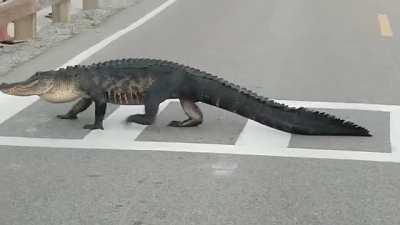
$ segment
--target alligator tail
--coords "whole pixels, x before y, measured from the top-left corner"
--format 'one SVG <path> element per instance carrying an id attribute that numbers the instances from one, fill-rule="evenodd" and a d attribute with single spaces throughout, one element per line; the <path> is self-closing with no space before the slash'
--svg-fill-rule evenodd
<path id="1" fill-rule="evenodd" d="M 372 136 L 369 131 L 365 128 L 348 121 L 337 118 L 332 115 L 322 112 L 314 111 L 303 108 L 295 108 L 275 102 L 267 98 L 260 96 L 253 92 L 243 88 L 217 77 L 202 72 L 200 75 L 195 76 L 197 80 L 195 90 L 195 94 L 198 101 L 218 107 L 240 115 L 246 118 L 251 119 L 265 125 L 284 131 L 295 134 L 310 135 L 356 136 Z"/>

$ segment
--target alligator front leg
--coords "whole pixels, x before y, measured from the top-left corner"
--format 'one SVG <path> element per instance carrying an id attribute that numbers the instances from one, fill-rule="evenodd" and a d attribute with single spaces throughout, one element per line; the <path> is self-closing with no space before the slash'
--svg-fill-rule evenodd
<path id="1" fill-rule="evenodd" d="M 151 95 L 146 97 L 144 102 L 145 110 L 145 114 L 137 114 L 131 115 L 125 120 L 129 123 L 135 122 L 136 123 L 144 125 L 151 125 L 155 120 L 158 111 L 159 105 L 161 101 L 161 97 L 157 96 L 151 96 Z"/>
<path id="2" fill-rule="evenodd" d="M 145 105 L 145 114 L 139 114 L 131 115 L 125 120 L 129 123 L 135 122 L 136 123 L 144 125 L 150 125 L 154 122 L 158 109 L 158 104 L 154 105 Z"/>
<path id="3" fill-rule="evenodd" d="M 96 129 L 104 129 L 103 126 L 103 122 L 106 110 L 106 102 L 104 101 L 95 101 L 95 120 L 94 124 L 88 124 L 83 127 L 85 129 L 93 130 Z"/>
<path id="4" fill-rule="evenodd" d="M 58 118 L 63 119 L 76 119 L 78 118 L 77 115 L 87 109 L 92 103 L 93 102 L 92 99 L 88 98 L 83 98 L 77 102 L 66 114 L 62 115 L 57 115 Z"/>

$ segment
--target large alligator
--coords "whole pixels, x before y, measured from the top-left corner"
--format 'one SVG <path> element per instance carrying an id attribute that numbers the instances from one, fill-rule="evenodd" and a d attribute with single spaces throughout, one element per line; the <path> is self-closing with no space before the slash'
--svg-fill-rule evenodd
<path id="1" fill-rule="evenodd" d="M 133 105 L 144 104 L 146 113 L 132 115 L 127 118 L 127 122 L 134 122 L 145 125 L 151 125 L 155 120 L 159 106 L 164 100 L 178 98 L 184 111 L 188 117 L 185 121 L 171 121 L 168 126 L 181 127 L 189 127 L 196 126 L 202 123 L 203 119 L 202 113 L 195 102 L 201 102 L 221 108 L 279 130 L 297 134 L 310 135 L 336 135 L 359 136 L 371 136 L 368 130 L 351 122 L 345 121 L 328 114 L 303 108 L 294 108 L 276 102 L 203 71 L 173 62 L 156 59 L 135 58 L 129 59 L 113 60 L 86 66 L 80 65 L 57 70 L 38 72 L 25 81 L 9 84 L 4 83 L 0 85 L 0 90 L 8 95 L 25 96 L 38 95 L 42 99 L 55 103 L 69 102 L 80 99 L 65 115 L 57 115 L 62 119 L 76 119 L 78 114 L 87 109 L 94 101 L 95 107 L 95 120 L 93 124 L 84 125 L 84 129 L 103 129 L 103 122 L 107 103 L 123 105 Z"/>

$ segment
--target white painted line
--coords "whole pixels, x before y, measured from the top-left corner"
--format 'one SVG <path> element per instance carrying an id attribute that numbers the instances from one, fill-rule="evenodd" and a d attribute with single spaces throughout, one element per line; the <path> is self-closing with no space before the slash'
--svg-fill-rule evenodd
<path id="1" fill-rule="evenodd" d="M 105 128 L 104 130 L 96 130 L 92 131 L 83 138 L 86 140 L 92 141 L 99 140 L 103 140 L 121 142 L 131 142 L 144 130 L 146 126 L 134 123 L 130 124 L 126 124 L 125 120 L 129 115 L 134 114 L 143 113 L 143 106 L 121 106 L 116 110 L 104 120 L 103 124 Z"/>
<path id="2" fill-rule="evenodd" d="M 265 148 L 273 147 L 284 148 L 288 146 L 290 139 L 291 135 L 289 133 L 277 130 L 266 126 L 252 120 L 248 120 L 243 130 L 239 136 L 235 144 L 237 146 L 248 146 L 259 147 L 261 146 Z"/>
<path id="3" fill-rule="evenodd" d="M 177 1 L 175 0 L 168 0 L 152 11 L 147 14 L 143 17 L 138 20 L 127 27 L 117 32 L 96 44 L 71 59 L 63 65 L 60 67 L 62 68 L 73 65 L 76 65 L 80 63 L 107 46 L 108 45 L 122 36 L 134 30 L 142 25 L 166 9 L 174 3 Z"/>
<path id="4" fill-rule="evenodd" d="M 0 115 L 0 123 L 2 123 L 25 108 L 30 105 L 38 99 L 38 97 L 36 96 L 23 97 L 6 95 L 6 94 L 0 92 L 0 102 L 1 106 Z"/>
<path id="5" fill-rule="evenodd" d="M 307 101 L 284 100 L 283 100 L 275 100 L 278 102 L 294 107 L 320 108 L 335 109 L 361 110 L 378 111 L 382 111 L 389 112 L 393 111 L 400 110 L 400 106 L 396 105 L 388 105 L 376 104 L 354 103 L 329 102 Z"/>
<path id="6" fill-rule="evenodd" d="M 305 149 L 269 147 L 258 146 L 260 147 L 225 145 L 186 143 L 152 142 L 142 142 L 134 141 L 121 143 L 117 141 L 111 141 L 105 139 L 91 140 L 61 139 L 35 138 L 7 137 L 0 137 L 0 145 L 32 147 L 46 147 L 54 149 L 60 148 L 75 149 L 107 150 L 156 151 L 186 152 L 227 154 L 242 155 L 274 156 L 281 157 L 309 158 L 328 159 L 334 159 L 385 162 L 395 162 L 400 163 L 400 158 L 391 153 L 386 153 L 366 152 L 356 151 Z"/>
<path id="7" fill-rule="evenodd" d="M 131 106 L 129 105 L 121 106 L 110 115 L 104 120 L 104 130 L 96 130 L 92 131 L 87 135 L 85 136 L 84 140 L 98 140 L 117 141 L 120 143 L 124 143 L 129 146 L 136 138 L 147 126 L 134 123 L 128 124 L 124 121 L 128 116 L 134 114 L 142 114 L 144 111 L 144 105 L 135 105 Z M 175 100 L 168 100 L 170 101 L 165 101 L 159 105 L 159 114 L 171 101 Z"/>
<path id="8" fill-rule="evenodd" d="M 390 139 L 392 152 L 394 156 L 400 160 L 400 111 L 394 111 L 390 113 Z"/>

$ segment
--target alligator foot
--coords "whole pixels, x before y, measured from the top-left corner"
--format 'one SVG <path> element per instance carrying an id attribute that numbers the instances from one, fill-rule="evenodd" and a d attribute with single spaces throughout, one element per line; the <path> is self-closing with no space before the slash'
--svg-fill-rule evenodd
<path id="1" fill-rule="evenodd" d="M 78 118 L 76 115 L 66 114 L 64 115 L 57 115 L 57 118 L 61 119 L 65 119 L 74 120 Z"/>
<path id="2" fill-rule="evenodd" d="M 144 125 L 151 125 L 153 123 L 154 119 L 154 117 L 150 117 L 144 114 L 137 114 L 129 116 L 126 120 L 128 123 L 132 123 L 133 122 Z"/>
<path id="3" fill-rule="evenodd" d="M 175 127 L 194 127 L 199 125 L 203 122 L 201 120 L 187 119 L 188 120 L 180 121 L 171 121 L 168 125 L 168 126 Z"/>
<path id="4" fill-rule="evenodd" d="M 96 129 L 99 129 L 104 130 L 103 125 L 101 124 L 88 124 L 82 127 L 85 129 L 94 130 Z"/>

